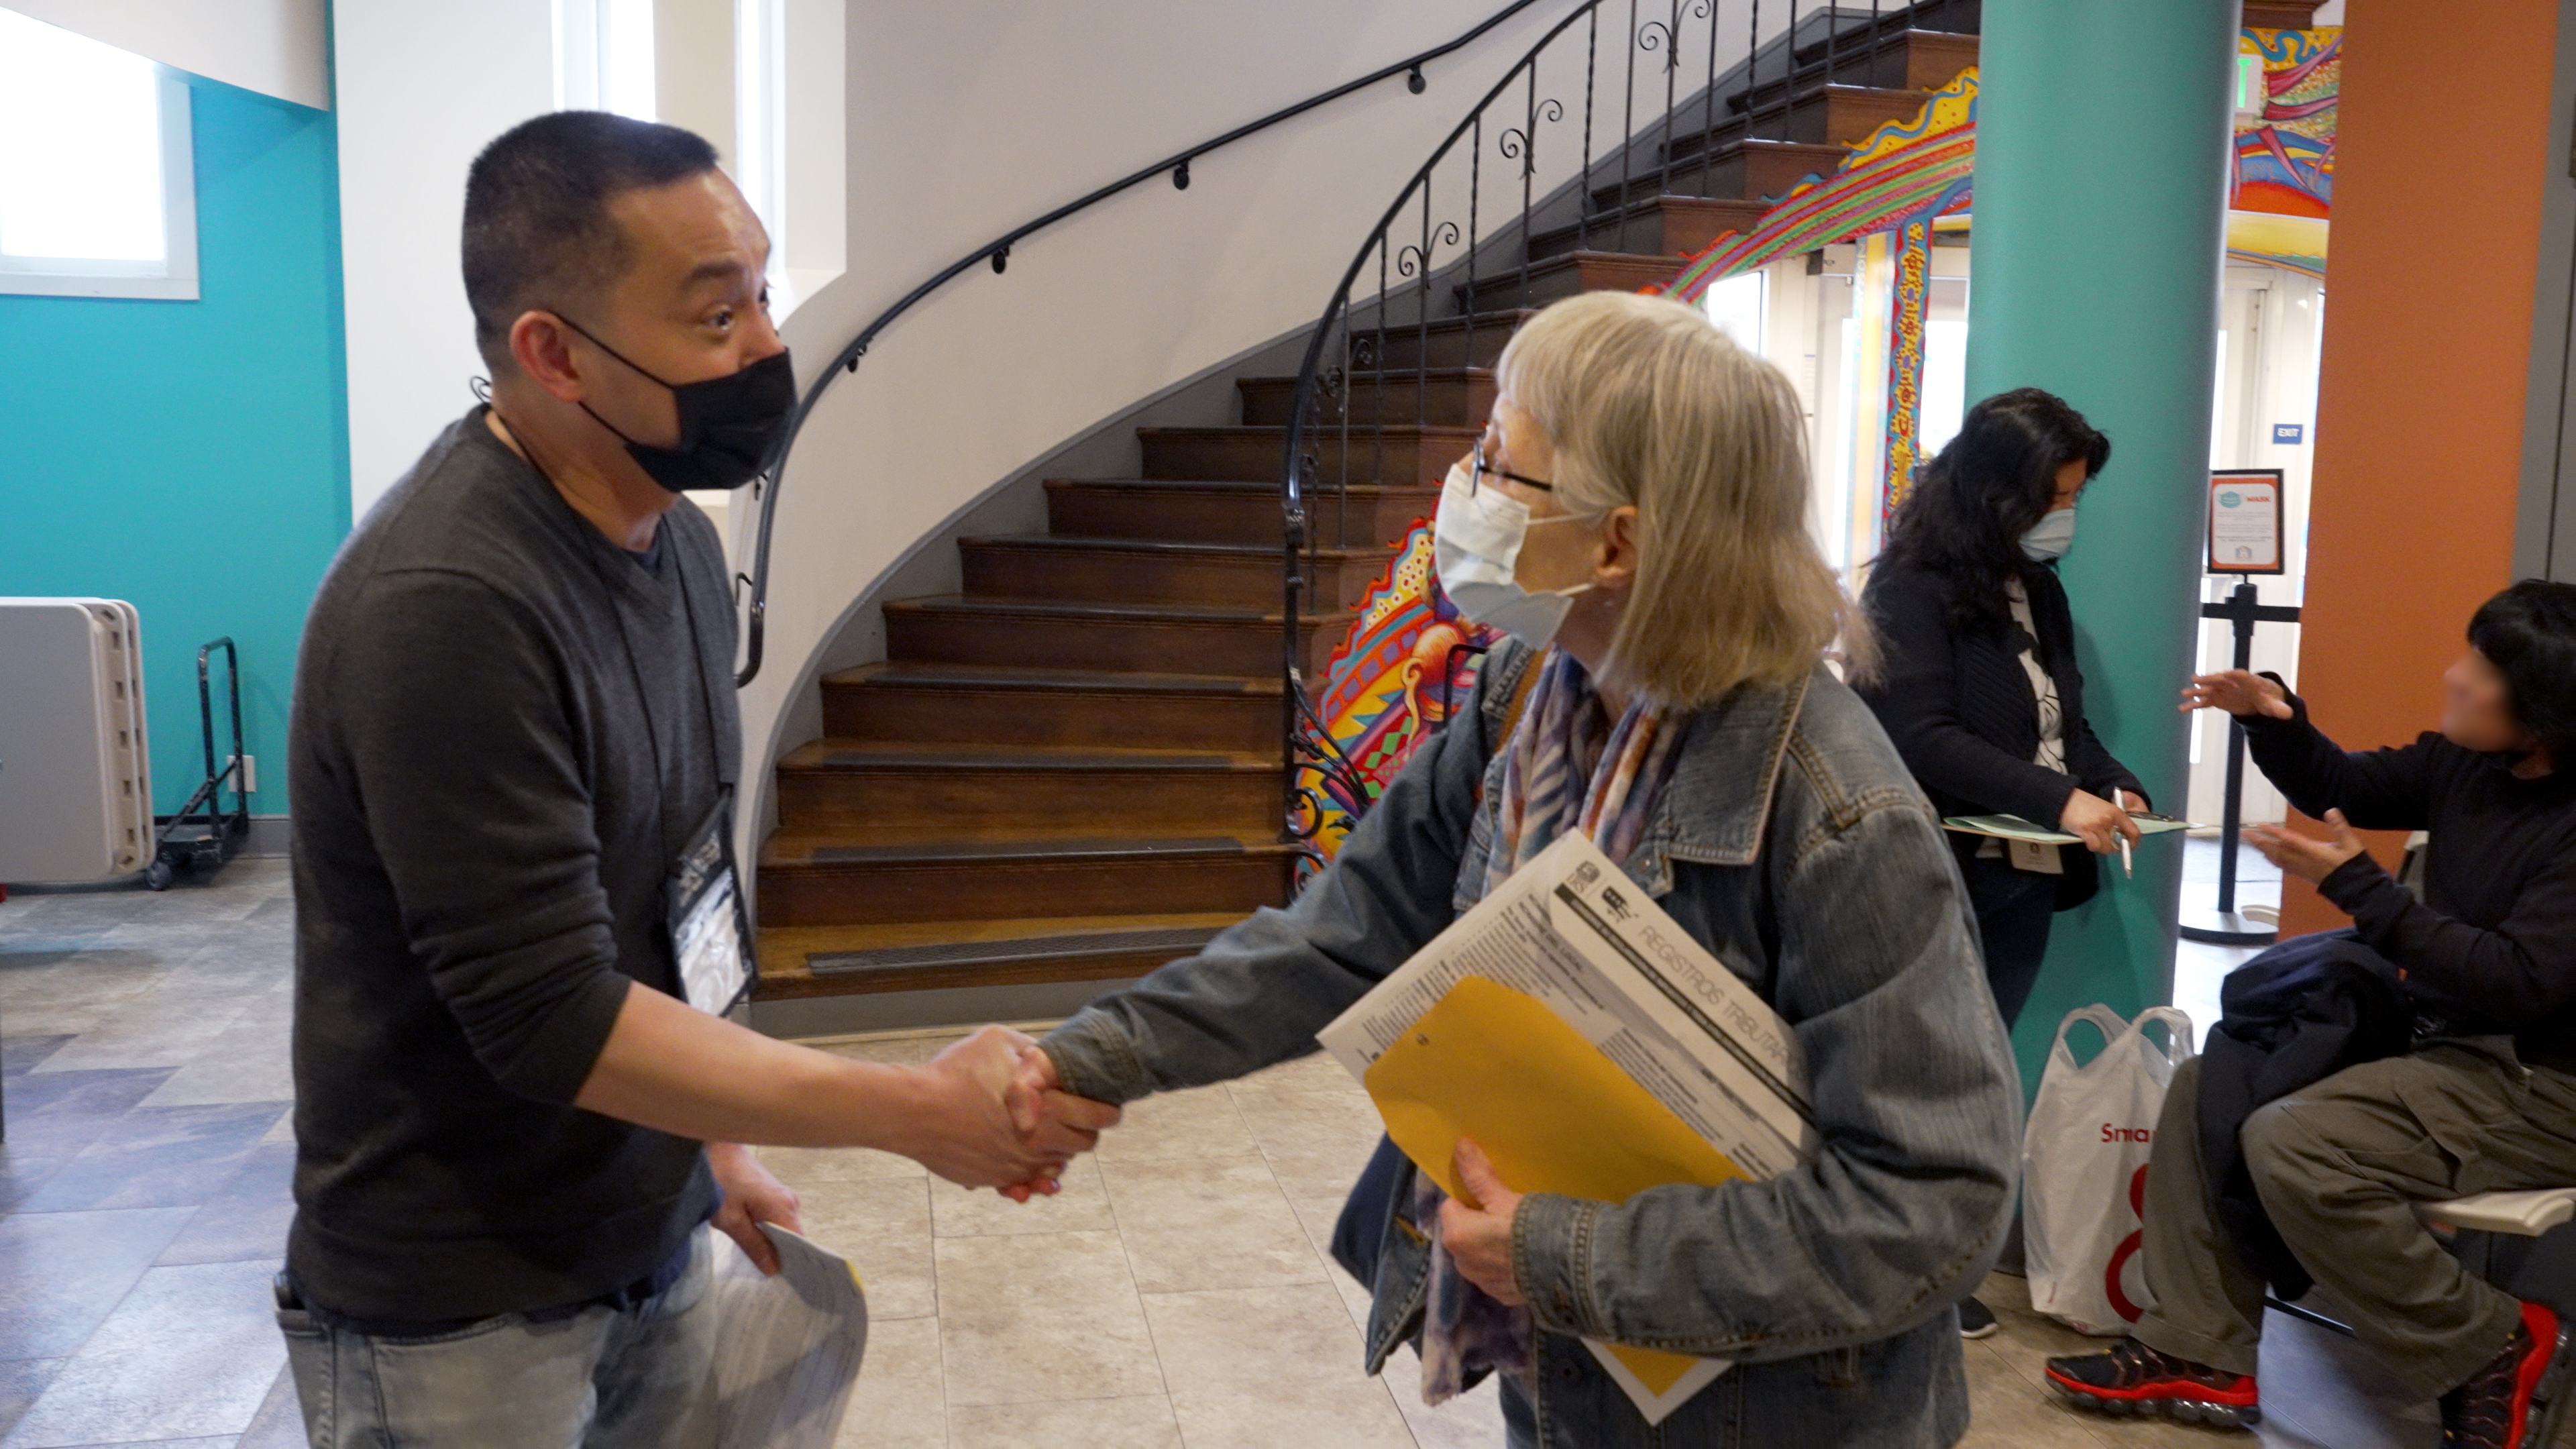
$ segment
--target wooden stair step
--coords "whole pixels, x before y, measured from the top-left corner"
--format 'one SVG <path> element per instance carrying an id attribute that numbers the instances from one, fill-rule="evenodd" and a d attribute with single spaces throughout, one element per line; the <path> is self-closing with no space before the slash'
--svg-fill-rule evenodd
<path id="1" fill-rule="evenodd" d="M 1346 475 L 1349 481 L 1435 488 L 1458 457 L 1469 450 L 1480 430 L 1467 426 L 1405 425 L 1376 429 L 1352 447 L 1346 460 L 1341 438 L 1330 434 L 1310 434 L 1306 451 L 1314 457 L 1324 482 Z M 1285 427 L 1247 427 L 1139 428 L 1146 475 L 1149 479 L 1277 481 L 1283 473 Z"/>
<path id="2" fill-rule="evenodd" d="M 1337 428 L 1344 420 L 1354 425 L 1433 423 L 1442 426 L 1482 428 L 1490 413 L 1496 389 L 1493 369 L 1478 367 L 1345 374 L 1343 385 L 1348 408 L 1335 408 L 1328 397 L 1319 418 L 1323 426 Z M 1283 426 L 1293 406 L 1296 377 L 1257 377 L 1238 380 L 1246 425 Z"/>
<path id="3" fill-rule="evenodd" d="M 1054 831 L 1135 834 L 1256 834 L 1273 827 L 1281 812 L 1282 767 L 1276 755 L 1137 749 L 999 747 L 826 738 L 792 749 L 777 766 L 778 806 L 782 828 L 800 831 L 869 831 L 887 837 L 1038 836 Z"/>
<path id="4" fill-rule="evenodd" d="M 1585 292 L 1604 290 L 1632 291 L 1667 284 L 1681 269 L 1678 257 L 1574 251 L 1531 265 L 1524 274 L 1516 271 L 1478 280 L 1472 293 L 1461 283 L 1456 289 L 1463 303 L 1481 307 L 1508 300 L 1542 304 Z"/>
<path id="5" fill-rule="evenodd" d="M 1051 531 L 1058 536 L 1091 536 L 1241 543 L 1280 548 L 1283 535 L 1283 505 L 1277 478 L 1259 480 L 1050 480 L 1045 484 Z M 1415 520 L 1431 516 L 1437 506 L 1437 486 L 1386 487 L 1354 481 L 1317 522 L 1315 531 L 1324 545 L 1365 547 L 1395 541 Z"/>
<path id="6" fill-rule="evenodd" d="M 1276 612 L 1203 606 L 1158 606 L 952 596 L 893 601 L 883 604 L 889 658 L 907 662 L 1053 667 L 1245 676 L 1276 672 L 1281 665 L 1282 617 Z M 1297 627 L 1310 667 L 1319 669 L 1352 623 L 1350 610 L 1301 612 Z"/>
<path id="7" fill-rule="evenodd" d="M 1193 953 L 1243 916 L 1231 911 L 1161 915 L 1087 916 L 1044 919 L 763 928 L 759 933 L 760 1000 L 974 986 L 1131 978 Z"/>
<path id="8" fill-rule="evenodd" d="M 849 739 L 931 739 L 1004 746 L 1119 747 L 1146 740 L 1173 747 L 1277 756 L 1282 732 L 1282 685 L 1278 675 L 1227 677 L 884 662 L 829 675 L 821 681 L 826 736 Z"/>
<path id="9" fill-rule="evenodd" d="M 1630 205 L 1669 194 L 1775 202 L 1810 176 L 1831 176 L 1849 155 L 1848 147 L 1767 140 L 1738 140 L 1684 157 L 1676 157 L 1668 168 L 1659 166 L 1640 170 L 1624 184 Z M 1594 211 L 1614 211 L 1620 206 L 1621 185 L 1596 189 L 1593 197 Z"/>
<path id="10" fill-rule="evenodd" d="M 1693 255 L 1707 248 L 1721 234 L 1751 232 L 1771 207 L 1757 200 L 1684 196 L 1655 196 L 1633 203 L 1622 211 L 1605 210 L 1576 223 L 1533 237 L 1529 251 L 1533 262 L 1567 253 L 1591 249 L 1627 254 Z"/>
<path id="11" fill-rule="evenodd" d="M 1847 148 L 1857 145 L 1884 124 L 1908 121 L 1922 110 L 1928 95 L 1925 91 L 1821 82 L 1802 85 L 1784 104 L 1776 84 L 1747 111 L 1742 95 L 1726 103 L 1735 116 L 1686 137 L 1677 134 L 1672 144 L 1676 161 L 1715 146 L 1749 137 Z"/>
<path id="12" fill-rule="evenodd" d="M 1102 603 L 1193 604 L 1257 608 L 1280 604 L 1284 584 L 1284 555 L 1278 538 L 1259 544 L 1160 539 L 1121 539 L 1090 536 L 1020 535 L 964 538 L 959 541 L 966 593 L 973 596 L 1078 599 Z M 1325 549 L 1309 561 L 1307 606 L 1344 607 L 1354 603 L 1385 564 L 1390 547 Z"/>
<path id="13" fill-rule="evenodd" d="M 980 921 L 1108 914 L 1247 913 L 1288 899 L 1300 851 L 1270 839 L 1215 835 L 1144 838 L 1094 838 L 855 845 L 827 836 L 776 835 L 765 844 L 760 867 L 760 917 L 763 927 L 935 921 Z"/>
<path id="14" fill-rule="evenodd" d="M 1830 49 L 1821 36 L 1798 47 L 1796 64 L 1786 86 L 1795 94 L 1829 82 L 1863 88 L 1921 92 L 1937 91 L 1977 62 L 1980 38 L 1974 33 L 1911 27 L 1883 32 L 1874 46 L 1867 37 L 1844 33 Z M 1768 78 L 1752 89 L 1751 100 L 1754 106 L 1776 105 L 1783 88 L 1778 65 L 1767 60 L 1761 69 Z M 1746 95 L 1740 91 L 1722 101 L 1728 111 L 1739 113 L 1746 108 Z"/>
<path id="15" fill-rule="evenodd" d="M 1437 369 L 1466 367 L 1489 368 L 1495 365 L 1513 330 L 1535 313 L 1530 309 L 1509 309 L 1378 328 L 1355 328 L 1348 335 L 1349 371 L 1364 373 L 1429 367 Z"/>

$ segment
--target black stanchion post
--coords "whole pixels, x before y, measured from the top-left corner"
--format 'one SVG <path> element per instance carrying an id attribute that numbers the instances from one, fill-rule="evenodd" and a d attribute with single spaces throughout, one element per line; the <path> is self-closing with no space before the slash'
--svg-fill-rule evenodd
<path id="1" fill-rule="evenodd" d="M 2231 717 L 2228 727 L 2228 747 L 2223 788 L 2220 859 L 2214 924 L 2202 925 L 2186 921 L 2178 928 L 2182 938 L 2208 944 L 2244 946 L 2273 944 L 2278 938 L 2277 929 L 2249 929 L 2236 910 L 2236 865 L 2242 826 L 2242 792 L 2246 744 L 2243 725 Z M 2250 668 L 2254 626 L 2258 621 L 2296 622 L 2300 611 L 2296 606 L 2263 606 L 2251 577 L 2241 575 L 2225 603 L 2202 603 L 2202 617 L 2229 619 L 2233 638 L 2232 667 L 2239 670 Z"/>

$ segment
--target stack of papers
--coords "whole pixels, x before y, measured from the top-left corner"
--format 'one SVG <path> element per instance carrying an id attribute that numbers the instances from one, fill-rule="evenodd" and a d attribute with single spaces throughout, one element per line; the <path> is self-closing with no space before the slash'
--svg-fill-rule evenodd
<path id="1" fill-rule="evenodd" d="M 725 1234 L 712 1234 L 717 1256 L 707 1309 L 715 1314 L 716 1343 L 711 1371 L 712 1441 L 717 1449 L 831 1449 L 848 1405 L 865 1347 L 867 1320 L 862 1286 L 849 1261 L 782 1227 L 760 1225 L 780 1257 L 781 1272 L 766 1277 Z"/>
<path id="2" fill-rule="evenodd" d="M 1470 1197 L 1453 1175 L 1457 1139 L 1474 1137 L 1511 1189 L 1618 1202 L 1655 1185 L 1773 1178 L 1811 1154 L 1817 1137 L 1795 1041 L 1785 1021 L 1638 889 L 1587 838 L 1568 834 L 1511 877 L 1320 1034 L 1321 1044 L 1371 1091 L 1395 1143 L 1451 1196 Z M 1727 1362 L 1617 1344 L 1588 1344 L 1652 1425 L 1727 1369 Z"/>
<path id="3" fill-rule="evenodd" d="M 1942 821 L 1945 828 L 1954 832 L 2045 844 L 2081 844 L 2081 837 L 2010 814 L 1947 817 Z M 2171 817 L 2141 812 L 2130 812 L 2130 817 L 2143 836 L 2195 828 L 2191 822 Z"/>

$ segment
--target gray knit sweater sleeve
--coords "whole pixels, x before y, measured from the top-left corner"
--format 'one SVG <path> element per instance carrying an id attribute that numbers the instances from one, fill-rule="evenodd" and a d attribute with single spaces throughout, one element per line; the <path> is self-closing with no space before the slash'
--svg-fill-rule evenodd
<path id="1" fill-rule="evenodd" d="M 364 627 L 347 630 L 337 641 L 334 720 L 355 785 L 363 789 L 366 824 L 398 905 L 403 935 L 479 1060 L 509 1090 L 537 1100 L 568 1104 L 584 1082 L 622 1006 L 629 982 L 618 970 L 592 807 L 569 713 L 573 706 L 538 620 L 483 581 L 457 573 L 418 570 L 384 574 L 370 582 Z"/>

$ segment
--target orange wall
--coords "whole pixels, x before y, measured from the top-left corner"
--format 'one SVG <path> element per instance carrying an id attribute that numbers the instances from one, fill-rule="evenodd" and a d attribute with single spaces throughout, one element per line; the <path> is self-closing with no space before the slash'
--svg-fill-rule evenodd
<path id="1" fill-rule="evenodd" d="M 2440 672 L 2464 647 L 2464 627 L 2477 605 L 2510 581 L 2543 177 L 2553 158 L 2547 133 L 2556 27 L 2555 0 L 2492 0 L 2471 8 L 2413 0 L 2350 0 L 2343 65 L 2299 679 L 2320 726 L 2349 749 L 2407 741 L 2438 722 Z M 2284 890 L 2284 933 L 2329 928 L 2345 918 L 2295 880 Z M 2373 843 L 2392 862 L 2399 837 Z"/>

